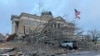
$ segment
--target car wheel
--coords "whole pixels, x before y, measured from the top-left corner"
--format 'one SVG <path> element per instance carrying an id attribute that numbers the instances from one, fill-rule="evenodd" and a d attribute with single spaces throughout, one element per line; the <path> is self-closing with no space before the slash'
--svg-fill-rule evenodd
<path id="1" fill-rule="evenodd" d="M 67 49 L 72 50 L 73 48 L 72 47 L 67 45 Z"/>

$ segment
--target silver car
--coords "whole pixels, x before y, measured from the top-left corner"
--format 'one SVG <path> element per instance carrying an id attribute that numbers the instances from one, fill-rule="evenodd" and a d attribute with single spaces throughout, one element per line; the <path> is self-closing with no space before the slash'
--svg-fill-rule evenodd
<path id="1" fill-rule="evenodd" d="M 73 49 L 77 49 L 77 46 L 76 41 L 63 41 L 60 45 L 61 47 L 71 49 L 69 50 Z"/>

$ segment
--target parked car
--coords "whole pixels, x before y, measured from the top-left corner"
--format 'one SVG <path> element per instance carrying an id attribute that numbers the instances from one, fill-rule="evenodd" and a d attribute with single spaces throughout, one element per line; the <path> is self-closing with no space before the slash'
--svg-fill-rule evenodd
<path id="1" fill-rule="evenodd" d="M 77 49 L 78 48 L 77 45 L 76 41 L 72 41 L 66 40 L 68 41 L 63 41 L 60 45 L 61 47 L 66 48 L 72 50 L 73 49 Z"/>

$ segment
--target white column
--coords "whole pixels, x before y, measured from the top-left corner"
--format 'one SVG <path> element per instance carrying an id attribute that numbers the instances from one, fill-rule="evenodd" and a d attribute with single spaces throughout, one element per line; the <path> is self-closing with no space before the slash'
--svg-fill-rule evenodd
<path id="1" fill-rule="evenodd" d="M 12 34 L 15 33 L 16 33 L 16 26 L 15 22 L 12 22 Z"/>

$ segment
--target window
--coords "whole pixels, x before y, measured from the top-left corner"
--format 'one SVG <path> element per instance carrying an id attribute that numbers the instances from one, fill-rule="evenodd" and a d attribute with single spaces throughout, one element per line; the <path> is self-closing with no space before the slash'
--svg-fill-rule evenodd
<path id="1" fill-rule="evenodd" d="M 25 26 L 25 34 L 29 34 L 29 29 L 30 31 L 29 27 L 30 28 L 29 26 Z"/>
<path id="2" fill-rule="evenodd" d="M 32 26 L 36 26 L 40 23 L 39 22 L 30 20 L 26 20 L 25 23 L 25 25 Z"/>
<path id="3" fill-rule="evenodd" d="M 58 28 L 60 28 L 60 23 L 58 23 Z"/>

